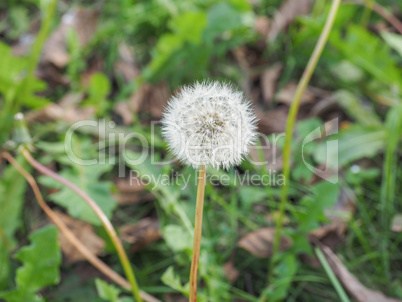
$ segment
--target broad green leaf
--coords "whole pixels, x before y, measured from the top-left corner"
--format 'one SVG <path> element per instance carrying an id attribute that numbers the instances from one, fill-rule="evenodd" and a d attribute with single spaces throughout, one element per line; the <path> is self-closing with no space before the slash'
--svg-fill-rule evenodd
<path id="1" fill-rule="evenodd" d="M 9 251 L 15 248 L 16 242 L 14 237 L 15 233 L 21 225 L 21 213 L 24 200 L 24 195 L 26 188 L 26 181 L 12 165 L 11 165 L 4 170 L 0 183 L 0 230 L 1 234 L 0 238 L 0 289 L 2 289 L 9 276 L 10 263 L 9 260 Z M 25 169 L 29 170 L 30 166 L 25 161 L 21 155 L 16 159 Z"/>
<path id="2" fill-rule="evenodd" d="M 223 2 L 219 2 L 211 7 L 208 13 L 208 23 L 204 33 L 206 41 L 212 42 L 215 37 L 225 32 L 237 30 L 246 27 L 251 27 L 253 17 L 249 14 L 239 10 L 229 3 Z"/>
<path id="3" fill-rule="evenodd" d="M 361 68 L 381 82 L 388 85 L 395 84 L 402 88 L 402 74 L 400 69 L 395 61 L 390 54 L 390 50 L 389 46 L 381 41 L 381 39 L 362 27 L 353 25 L 348 27 L 345 35 L 340 31 L 334 31 L 330 37 L 329 42 L 337 48 L 342 56 L 355 65 Z"/>
<path id="4" fill-rule="evenodd" d="M 201 12 L 186 12 L 173 19 L 170 24 L 170 27 L 175 34 L 181 37 L 181 40 L 191 42 L 195 44 L 200 44 L 202 37 L 202 33 L 206 25 L 207 19 L 205 13 Z"/>
<path id="5" fill-rule="evenodd" d="M 174 251 L 186 251 L 188 252 L 192 250 L 193 239 L 189 232 L 182 227 L 178 225 L 167 225 L 162 229 L 162 233 L 165 240 L 168 246 Z"/>
<path id="6" fill-rule="evenodd" d="M 14 56 L 10 47 L 5 44 L 0 42 L 0 94 L 6 95 L 11 92 L 15 93 L 14 98 L 18 104 L 23 104 L 31 108 L 37 108 L 49 104 L 47 100 L 34 94 L 37 92 L 43 91 L 46 87 L 46 83 L 43 81 L 36 78 L 33 78 L 28 88 L 24 84 L 25 77 L 29 62 L 27 58 Z M 29 89 L 25 93 L 23 89 Z"/>
<path id="7" fill-rule="evenodd" d="M 0 293 L 0 297 L 4 298 L 8 302 L 35 301 L 43 301 L 35 295 L 38 291 L 47 286 L 56 284 L 60 281 L 59 268 L 61 261 L 61 253 L 58 238 L 58 229 L 54 226 L 47 226 L 36 231 L 29 236 L 30 241 L 30 245 L 24 247 L 16 254 L 15 258 L 22 262 L 23 265 L 17 269 L 16 276 L 16 288 L 12 291 Z"/>
<path id="8" fill-rule="evenodd" d="M 306 234 L 315 228 L 319 227 L 320 223 L 326 221 L 325 210 L 332 207 L 337 201 L 339 196 L 340 186 L 339 184 L 334 184 L 326 181 L 322 181 L 312 186 L 312 195 L 308 195 L 304 196 L 300 202 L 300 205 L 304 208 L 303 211 L 293 213 L 295 217 L 299 223 L 298 229 Z"/>
<path id="9" fill-rule="evenodd" d="M 121 290 L 114 286 L 100 279 L 96 279 L 95 282 L 96 287 L 99 297 L 103 299 L 104 300 L 112 302 L 119 302 L 119 295 L 121 292 Z"/>
<path id="10" fill-rule="evenodd" d="M 356 125 L 342 131 L 336 136 L 330 138 L 338 140 L 338 148 L 327 148 L 326 142 L 319 144 L 315 151 L 314 156 L 315 160 L 320 163 L 328 164 L 330 168 L 339 168 L 332 165 L 336 162 L 329 159 L 338 158 L 338 163 L 339 167 L 344 166 L 352 161 L 367 157 L 372 157 L 378 154 L 378 152 L 384 148 L 385 141 L 387 134 L 385 130 L 378 130 L 378 128 L 364 127 Z"/>
<path id="11" fill-rule="evenodd" d="M 82 166 L 77 165 L 72 168 L 67 168 L 60 172 L 60 175 L 76 185 L 89 195 L 99 206 L 108 218 L 110 219 L 117 204 L 116 200 L 111 195 L 113 184 L 112 182 L 99 180 L 101 175 L 111 170 L 112 165 L 106 164 L 98 164 L 94 165 Z M 59 189 L 59 191 L 50 195 L 49 198 L 56 203 L 66 208 L 71 216 L 78 219 L 86 221 L 94 225 L 100 225 L 101 223 L 99 219 L 87 203 L 75 192 L 67 187 L 63 186 L 55 180 L 47 176 L 41 176 L 39 181 L 49 187 Z"/>
<path id="12" fill-rule="evenodd" d="M 82 102 L 85 104 L 92 105 L 96 105 L 97 113 L 103 116 L 108 106 L 107 97 L 110 92 L 111 87 L 109 79 L 104 74 L 100 73 L 96 73 L 91 76 L 89 85 L 88 90 L 89 97 Z"/>
<path id="13" fill-rule="evenodd" d="M 168 286 L 184 294 L 184 295 L 188 295 L 189 291 L 189 283 L 185 284 L 187 285 L 182 285 L 181 281 L 180 280 L 180 276 L 176 275 L 175 274 L 173 266 L 170 266 L 161 277 L 162 282 Z"/>

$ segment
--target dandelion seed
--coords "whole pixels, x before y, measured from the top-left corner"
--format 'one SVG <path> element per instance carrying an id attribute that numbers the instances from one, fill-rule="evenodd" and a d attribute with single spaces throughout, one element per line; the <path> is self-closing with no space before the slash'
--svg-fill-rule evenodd
<path id="1" fill-rule="evenodd" d="M 205 82 L 183 87 L 178 95 L 170 99 L 162 121 L 162 132 L 173 154 L 182 162 L 197 168 L 204 166 L 211 166 L 215 168 L 223 168 L 227 169 L 232 166 L 240 164 L 243 159 L 248 153 L 250 148 L 255 142 L 257 137 L 256 126 L 256 118 L 249 103 L 241 92 L 237 91 L 229 85 L 216 82 Z"/>

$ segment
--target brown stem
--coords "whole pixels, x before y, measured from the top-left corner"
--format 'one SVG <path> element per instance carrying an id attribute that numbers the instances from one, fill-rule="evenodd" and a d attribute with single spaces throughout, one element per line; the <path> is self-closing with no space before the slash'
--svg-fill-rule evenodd
<path id="1" fill-rule="evenodd" d="M 197 302 L 197 276 L 199 261 L 201 241 L 202 229 L 203 209 L 205 188 L 206 176 L 206 167 L 201 165 L 199 173 L 197 193 L 196 208 L 195 219 L 194 232 L 193 253 L 191 266 L 190 277 L 190 289 L 189 302 Z"/>
<path id="2" fill-rule="evenodd" d="M 35 160 L 31 155 L 27 149 L 23 149 L 22 153 L 29 163 L 36 169 L 42 173 L 51 177 L 71 189 L 84 199 L 84 200 L 93 210 L 100 220 L 104 228 L 108 234 L 116 250 L 123 268 L 130 283 L 133 295 L 138 302 L 143 302 L 139 294 L 139 288 L 126 253 L 118 236 L 114 228 L 109 220 L 103 212 L 98 205 L 91 197 L 78 187 L 72 183 L 60 176 L 56 173 L 44 166 Z"/>
<path id="3" fill-rule="evenodd" d="M 55 212 L 47 205 L 43 198 L 36 181 L 31 174 L 24 169 L 9 153 L 2 153 L 2 156 L 13 165 L 16 170 L 25 178 L 30 185 L 38 202 L 38 203 L 45 213 L 50 219 L 59 229 L 70 243 L 95 267 L 118 285 L 129 290 L 131 289 L 131 285 L 128 281 L 118 274 L 86 248 Z M 145 301 L 150 302 L 160 302 L 159 300 L 144 292 L 140 292 L 140 294 Z"/>

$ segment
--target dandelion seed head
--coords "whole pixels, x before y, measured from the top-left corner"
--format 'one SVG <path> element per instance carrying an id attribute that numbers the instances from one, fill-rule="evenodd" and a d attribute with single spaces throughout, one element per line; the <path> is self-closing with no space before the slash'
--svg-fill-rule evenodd
<path id="1" fill-rule="evenodd" d="M 205 82 L 183 87 L 178 95 L 170 99 L 162 120 L 162 133 L 167 142 L 172 153 L 182 162 L 197 168 L 203 165 L 227 169 L 232 166 L 238 165 L 248 153 L 250 148 L 255 142 L 257 137 L 256 126 L 256 118 L 249 103 L 241 92 L 237 91 L 230 85 L 217 82 Z"/>

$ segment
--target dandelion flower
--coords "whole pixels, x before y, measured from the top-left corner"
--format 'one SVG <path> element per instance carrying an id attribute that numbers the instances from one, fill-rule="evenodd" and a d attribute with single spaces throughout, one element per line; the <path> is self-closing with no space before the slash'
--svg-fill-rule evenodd
<path id="1" fill-rule="evenodd" d="M 240 164 L 257 138 L 256 125 L 256 118 L 250 106 L 250 102 L 246 100 L 243 94 L 229 85 L 216 82 L 205 82 L 183 87 L 178 95 L 170 99 L 162 121 L 162 132 L 173 154 L 182 162 L 197 168 L 204 166 L 227 169 L 232 166 Z"/>

